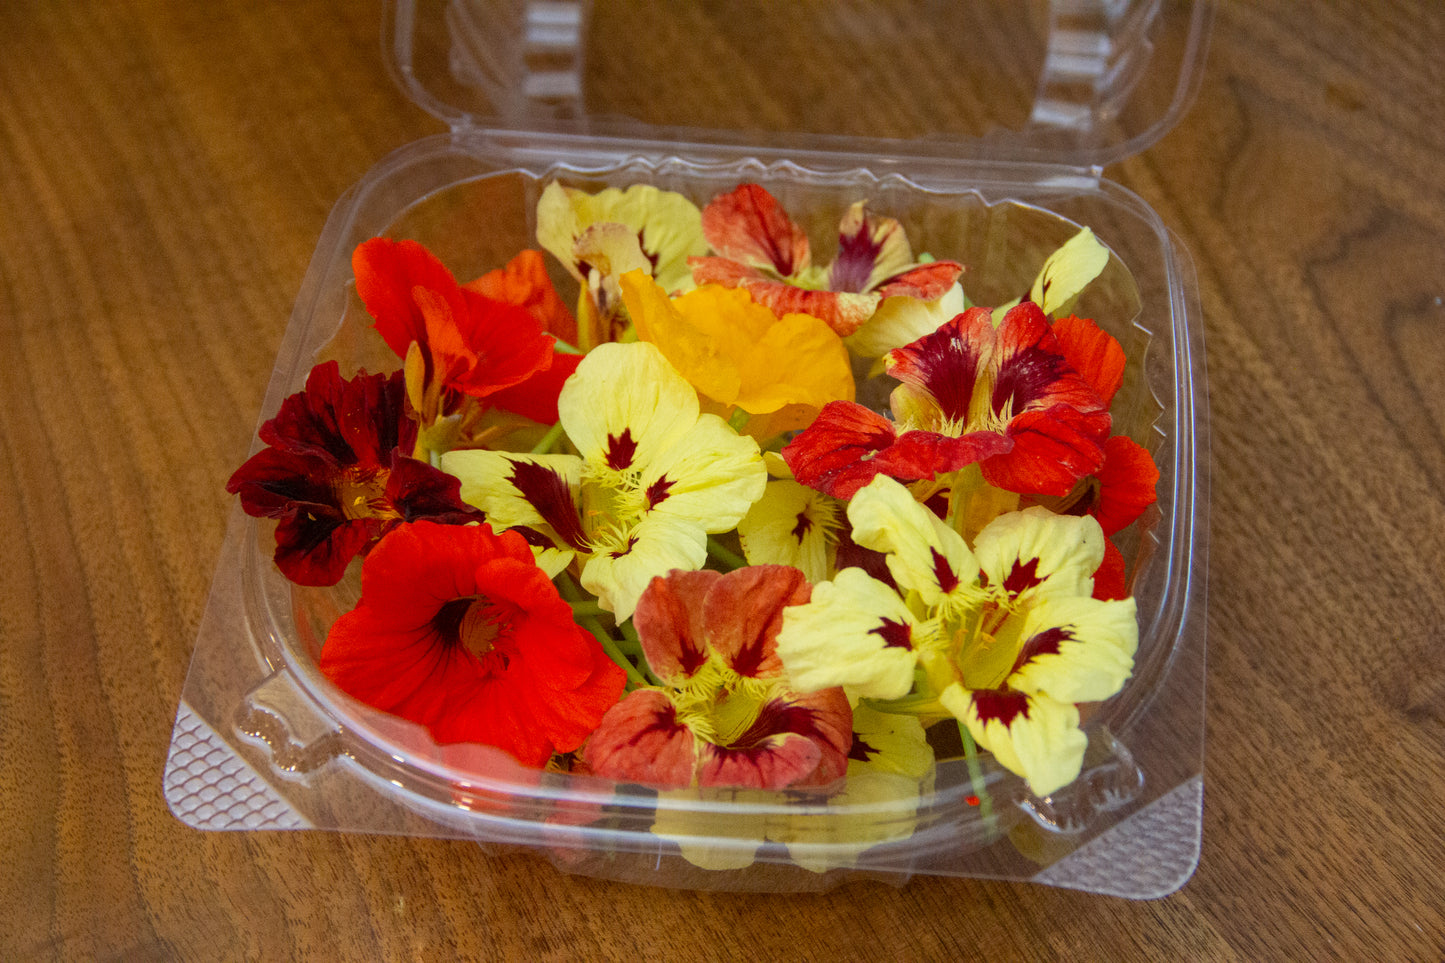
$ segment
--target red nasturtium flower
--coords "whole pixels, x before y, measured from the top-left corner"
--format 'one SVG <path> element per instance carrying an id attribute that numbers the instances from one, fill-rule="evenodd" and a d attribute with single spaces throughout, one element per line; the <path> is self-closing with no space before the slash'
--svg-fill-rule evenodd
<path id="1" fill-rule="evenodd" d="M 626 682 L 623 670 L 608 658 L 594 638 L 575 623 L 570 607 L 536 563 L 523 537 L 513 532 L 494 533 L 489 526 L 445 526 L 422 522 L 397 528 L 378 544 L 363 564 L 361 602 L 332 626 L 319 659 L 321 671 L 341 689 L 369 705 L 426 726 L 438 744 L 469 742 L 499 747 L 527 766 L 540 767 L 556 752 L 575 751 L 622 694 Z"/>
<path id="2" fill-rule="evenodd" d="M 1064 495 L 1078 479 L 1098 469 L 1103 461 L 1102 444 L 1112 426 L 1107 404 L 1093 384 L 1073 368 L 1038 305 L 1026 301 L 1009 311 L 995 330 L 988 309 L 972 308 L 919 339 L 884 356 L 888 373 L 902 382 L 890 398 L 894 422 L 851 402 L 833 402 L 781 452 L 798 481 L 845 499 L 880 474 L 907 481 L 931 478 L 978 461 L 984 480 L 997 488 L 1020 493 Z"/>
<path id="3" fill-rule="evenodd" d="M 709 570 L 675 572 L 654 578 L 639 600 L 633 619 L 648 664 L 664 685 L 634 691 L 607 713 L 586 749 L 585 759 L 592 771 L 604 777 L 668 787 L 717 786 L 778 790 L 789 786 L 823 786 L 844 775 L 852 740 L 852 711 L 843 689 L 835 687 L 804 694 L 793 691 L 775 651 L 784 608 L 807 602 L 811 588 L 800 569 L 775 565 L 752 565 L 724 574 Z"/>
<path id="4" fill-rule="evenodd" d="M 470 397 L 529 416 L 555 421 L 555 390 L 550 405 L 520 387 L 554 365 L 554 338 L 543 330 L 548 303 L 543 296 L 518 294 L 515 286 L 498 279 L 473 283 L 492 294 L 509 293 L 520 303 L 510 303 L 460 285 L 446 267 L 420 243 L 374 237 L 357 247 L 352 260 L 358 293 L 388 346 L 405 362 L 408 400 L 424 428 L 465 409 L 479 416 L 484 406 L 466 403 Z"/>
<path id="5" fill-rule="evenodd" d="M 452 524 L 479 521 L 483 515 L 460 500 L 458 480 L 410 456 L 418 427 L 404 413 L 404 388 L 400 372 L 387 376 L 362 374 L 344 381 L 335 361 L 313 367 L 303 391 L 286 398 L 276 416 L 262 425 L 258 435 L 267 446 L 244 463 L 228 481 L 227 492 L 239 495 L 244 511 L 253 516 L 277 519 L 275 562 L 290 581 L 306 585 L 337 584 L 351 560 L 400 522 L 425 518 Z"/>

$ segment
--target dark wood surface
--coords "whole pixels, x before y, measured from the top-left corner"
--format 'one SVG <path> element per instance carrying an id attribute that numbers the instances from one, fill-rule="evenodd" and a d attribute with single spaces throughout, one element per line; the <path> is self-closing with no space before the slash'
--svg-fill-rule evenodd
<path id="1" fill-rule="evenodd" d="M 377 6 L 347 2 L 16 0 L 0 6 L 0 530 L 8 534 L 0 576 L 0 959 L 616 959 L 1441 960 L 1445 942 L 1445 366 L 1445 7 L 1436 1 L 1223 3 L 1196 106 L 1158 145 L 1108 172 L 1154 207 L 1194 255 L 1204 313 L 1213 426 L 1205 829 L 1200 869 L 1178 894 L 1139 903 L 1022 884 L 919 878 L 900 890 L 859 882 L 825 894 L 783 897 L 676 892 L 572 878 L 529 856 L 489 857 L 467 843 L 315 833 L 198 833 L 171 817 L 160 792 L 169 734 L 230 506 L 222 485 L 246 451 L 288 313 L 327 213 L 339 196 L 389 150 L 442 128 L 391 85 L 381 62 Z"/>

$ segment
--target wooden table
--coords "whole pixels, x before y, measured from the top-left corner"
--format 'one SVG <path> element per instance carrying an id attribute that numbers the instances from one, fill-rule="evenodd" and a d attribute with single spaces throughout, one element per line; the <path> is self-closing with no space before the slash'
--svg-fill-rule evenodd
<path id="1" fill-rule="evenodd" d="M 919 877 L 901 890 L 863 883 L 792 898 L 665 891 L 569 877 L 528 856 L 489 857 L 468 843 L 316 833 L 198 833 L 167 812 L 160 784 L 171 728 L 230 504 L 222 485 L 246 452 L 290 305 L 331 204 L 388 150 L 442 128 L 391 85 L 381 64 L 376 6 L 339 2 L 15 0 L 0 10 L 0 522 L 9 534 L 0 597 L 0 959 L 508 958 L 752 959 L 1437 960 L 1445 953 L 1445 474 L 1445 97 L 1445 7 L 1436 2 L 1222 4 L 1197 104 L 1162 142 L 1109 172 L 1155 208 L 1195 256 L 1204 311 L 1213 426 L 1205 833 L 1198 874 L 1166 899 L 1136 902 L 1028 885 Z"/>

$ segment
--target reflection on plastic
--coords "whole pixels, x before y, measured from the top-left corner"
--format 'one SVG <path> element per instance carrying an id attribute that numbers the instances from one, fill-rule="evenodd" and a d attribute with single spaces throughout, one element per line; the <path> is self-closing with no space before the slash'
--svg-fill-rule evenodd
<path id="1" fill-rule="evenodd" d="M 446 15 L 451 37 L 450 68 L 459 82 L 482 89 L 499 112 L 511 121 L 525 116 L 538 119 L 575 117 L 583 113 L 583 35 L 591 0 L 510 0 L 483 3 L 476 0 L 451 0 Z"/>
<path id="2" fill-rule="evenodd" d="M 1018 806 L 1041 827 L 1054 833 L 1076 834 L 1098 824 L 1097 816 L 1124 808 L 1138 799 L 1144 785 L 1144 774 L 1127 748 L 1103 726 L 1092 732 L 1081 775 L 1065 788 L 1046 797 L 1028 796 L 1018 801 Z"/>

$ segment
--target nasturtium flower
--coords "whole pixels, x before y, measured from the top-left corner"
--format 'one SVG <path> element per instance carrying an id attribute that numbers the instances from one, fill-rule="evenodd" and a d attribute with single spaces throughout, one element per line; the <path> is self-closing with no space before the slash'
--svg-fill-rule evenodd
<path id="1" fill-rule="evenodd" d="M 732 530 L 762 493 L 767 478 L 756 442 L 738 434 L 719 417 L 701 412 L 696 393 L 653 345 L 642 343 L 600 345 L 589 352 L 558 398 L 560 424 L 579 455 L 531 455 L 481 451 L 451 451 L 442 457 L 442 469 L 461 478 L 463 500 L 493 514 L 497 524 L 519 529 L 542 555 L 550 551 L 565 565 L 579 562 L 581 584 L 621 621 L 628 618 L 651 578 L 674 569 L 696 570 L 706 562 L 706 535 Z"/>
<path id="2" fill-rule="evenodd" d="M 286 578 L 303 585 L 332 585 L 340 581 L 350 561 L 400 522 L 427 519 L 453 524 L 479 521 L 482 515 L 459 499 L 457 480 L 409 456 L 416 436 L 417 425 L 406 416 L 402 375 L 398 372 L 390 376 L 361 373 L 349 381 L 341 378 L 337 362 L 331 361 L 312 368 L 303 391 L 285 398 L 276 416 L 263 424 L 258 435 L 267 446 L 246 461 L 229 479 L 226 491 L 239 495 L 243 509 L 252 516 L 277 519 L 275 561 Z"/>
<path id="3" fill-rule="evenodd" d="M 592 636 L 574 623 L 571 608 L 536 564 L 525 541 L 517 533 L 494 533 L 489 526 L 443 526 L 422 522 L 396 528 L 376 546 L 363 564 L 361 602 L 332 625 L 318 661 L 322 672 L 341 689 L 366 704 L 425 726 L 439 744 L 466 742 L 499 747 L 527 766 L 540 767 L 556 752 L 576 751 L 622 694 L 626 676 Z"/>
<path id="4" fill-rule="evenodd" d="M 836 402 L 782 451 L 797 480 L 844 498 L 879 473 L 903 480 L 927 479 L 978 462 L 984 481 L 1010 492 L 1065 495 L 1080 478 L 1098 469 L 1103 459 L 1102 444 L 1112 426 L 1108 408 L 1096 389 L 1073 369 L 1060 350 L 1046 318 L 1037 306 L 1027 301 L 1010 311 L 996 330 L 987 309 L 973 307 L 927 336 L 884 356 L 888 373 L 901 382 L 891 396 L 892 422 L 860 406 Z"/>
<path id="5" fill-rule="evenodd" d="M 707 252 L 698 208 L 684 196 L 647 185 L 633 185 L 626 189 L 608 188 L 593 194 L 552 182 L 543 192 L 537 207 L 537 240 L 582 284 L 579 305 L 579 346 L 585 351 L 598 344 L 623 339 L 627 329 L 617 279 L 630 270 L 641 270 L 650 275 L 669 293 L 690 289 L 693 285 L 687 258 Z"/>
<path id="6" fill-rule="evenodd" d="M 831 573 L 838 546 L 841 520 L 839 505 L 833 498 L 791 480 L 774 480 L 768 482 L 763 494 L 736 527 L 746 559 L 750 565 L 767 564 L 788 565 L 801 569 L 809 582 L 815 583 L 824 579 Z"/>
<path id="7" fill-rule="evenodd" d="M 908 344 L 932 332 L 968 308 L 968 302 L 959 283 L 955 283 L 936 299 L 928 300 L 902 295 L 885 298 L 868 321 L 845 339 L 845 343 L 851 352 L 862 358 L 877 359 L 894 349 Z"/>
<path id="8" fill-rule="evenodd" d="M 800 571 L 783 566 L 748 566 L 723 575 L 715 571 L 675 572 L 654 579 L 638 601 L 634 622 L 647 664 L 663 685 L 635 690 L 605 715 L 584 751 L 587 764 L 596 775 L 664 787 L 715 786 L 776 790 L 794 786 L 825 786 L 844 774 L 851 740 L 852 711 L 842 689 L 831 688 L 800 695 L 792 689 L 775 652 L 775 639 L 786 608 L 808 601 L 809 585 Z"/>
<path id="9" fill-rule="evenodd" d="M 1092 599 L 1093 577 L 1104 555 L 1104 535 L 1093 518 L 1055 515 L 1039 507 L 1009 513 L 986 525 L 971 548 L 897 482 L 881 476 L 853 497 L 847 510 L 856 541 L 885 554 L 896 590 L 854 569 L 844 569 L 833 582 L 816 585 L 810 603 L 785 611 L 777 652 L 796 687 L 843 685 L 855 694 L 887 700 L 925 694 L 967 726 L 972 737 L 1004 767 L 1024 777 L 1033 793 L 1046 796 L 1078 776 L 1087 739 L 1079 727 L 1078 703 L 1101 701 L 1117 693 L 1131 673 L 1138 634 L 1134 601 Z"/>
<path id="10" fill-rule="evenodd" d="M 528 417 L 547 418 L 552 404 L 546 394 L 560 389 L 559 371 L 544 385 L 523 386 L 554 365 L 554 338 L 543 330 L 543 322 L 527 307 L 498 300 L 461 286 L 435 255 L 415 241 L 372 238 L 357 247 L 352 259 L 357 291 L 384 342 L 403 360 L 408 401 L 422 428 L 422 447 L 441 451 L 455 444 L 478 443 L 479 422 L 489 407 L 512 405 Z"/>
<path id="11" fill-rule="evenodd" d="M 801 312 L 778 317 L 766 306 L 756 303 L 747 292 L 709 284 L 674 298 L 639 271 L 622 277 L 622 295 L 640 340 L 655 344 L 672 365 L 706 398 L 716 402 L 724 413 L 738 407 L 752 415 L 774 414 L 791 405 L 787 420 L 770 423 L 773 433 L 802 428 L 831 400 L 854 398 L 854 382 L 848 353 L 839 337 L 822 320 Z"/>
<path id="12" fill-rule="evenodd" d="M 809 238 L 765 189 L 755 184 L 745 184 L 716 198 L 702 211 L 702 230 L 715 255 L 690 258 L 694 280 L 700 285 L 710 283 L 742 288 L 777 314 L 806 313 L 822 319 L 841 336 L 851 335 L 872 316 L 883 299 L 900 295 L 931 301 L 943 295 L 956 281 L 963 267 L 952 261 L 916 262 L 902 225 L 896 219 L 870 214 L 862 201 L 852 204 L 839 223 L 838 255 L 827 268 L 813 266 Z"/>

